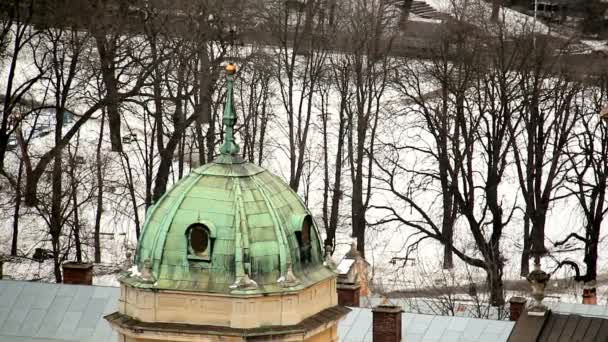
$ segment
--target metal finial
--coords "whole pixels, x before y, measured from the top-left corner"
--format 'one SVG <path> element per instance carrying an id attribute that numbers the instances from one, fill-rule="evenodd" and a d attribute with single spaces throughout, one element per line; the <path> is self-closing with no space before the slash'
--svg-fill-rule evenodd
<path id="1" fill-rule="evenodd" d="M 220 153 L 223 155 L 234 155 L 238 154 L 240 149 L 238 145 L 236 144 L 234 136 L 234 127 L 236 123 L 236 115 L 234 109 L 233 90 L 234 74 L 236 71 L 236 66 L 230 62 L 226 67 L 227 77 L 227 85 L 226 100 L 224 108 L 223 122 L 225 133 L 224 138 L 224 142 L 220 149 Z"/>

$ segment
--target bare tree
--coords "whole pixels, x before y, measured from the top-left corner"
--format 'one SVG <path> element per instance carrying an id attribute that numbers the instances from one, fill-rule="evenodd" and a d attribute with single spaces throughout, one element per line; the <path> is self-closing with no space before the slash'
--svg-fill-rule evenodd
<path id="1" fill-rule="evenodd" d="M 558 267 L 569 266 L 575 270 L 574 281 L 596 282 L 598 268 L 597 264 L 602 221 L 608 211 L 606 203 L 606 192 L 608 184 L 608 125 L 598 115 L 606 102 L 608 91 L 608 83 L 606 78 L 602 77 L 597 87 L 582 91 L 582 103 L 576 105 L 577 110 L 582 112 L 575 129 L 573 144 L 566 145 L 566 152 L 569 161 L 566 187 L 568 192 L 572 194 L 578 203 L 583 215 L 584 221 L 581 235 L 576 231 L 570 233 L 564 240 L 554 242 L 554 246 L 563 249 L 573 250 L 576 242 L 582 242 L 584 247 L 584 262 L 586 269 L 583 274 L 580 270 L 578 264 L 570 260 L 559 261 Z"/>
<path id="2" fill-rule="evenodd" d="M 79 130 L 95 113 L 106 105 L 108 99 L 104 96 L 93 103 L 80 115 L 72 126 L 64 133 L 58 136 L 58 140 L 52 148 L 40 156 L 35 165 L 30 161 L 26 163 L 26 181 L 24 194 L 25 198 L 25 204 L 29 206 L 35 205 L 37 201 L 37 190 L 38 184 L 45 170 L 53 160 L 56 160 L 66 146 Z M 120 91 L 117 95 L 116 101 L 123 102 L 139 93 L 150 73 L 152 64 L 145 54 L 144 45 L 130 45 L 125 52 L 124 62 L 120 69 L 124 74 L 124 80 L 120 85 Z M 69 64 L 69 70 L 64 75 L 56 72 L 54 77 L 64 82 L 74 78 L 77 72 L 84 70 L 78 63 L 83 62 L 75 58 L 80 55 L 70 56 L 69 60 L 58 59 L 58 62 Z M 78 31 L 69 32 L 59 29 L 56 34 L 53 28 L 46 31 L 58 36 L 82 34 Z M 56 85 L 63 92 L 64 102 L 71 91 L 62 85 Z M 46 64 L 41 61 L 37 61 L 37 67 L 40 71 Z M 75 47 L 83 48 L 85 38 L 78 37 L 84 41 Z M 46 54 L 41 54 L 38 58 L 44 59 L 49 58 Z M 87 69 L 93 76 L 96 71 Z M 140 51 L 139 54 L 133 55 L 134 51 Z M 61 50 L 54 53 L 63 53 Z M 42 40 L 37 43 L 41 44 Z"/>
<path id="3" fill-rule="evenodd" d="M 100 239 L 101 227 L 101 222 L 103 211 L 104 181 L 104 169 L 105 161 L 102 155 L 102 150 L 105 121 L 105 111 L 103 111 L 101 117 L 100 130 L 95 156 L 96 182 L 97 189 L 96 200 L 96 210 L 94 228 L 94 260 L 97 264 L 101 262 L 101 243 Z"/>
<path id="4" fill-rule="evenodd" d="M 54 108 L 54 140 L 55 152 L 52 156 L 51 197 L 48 214 L 48 224 L 53 254 L 55 279 L 58 283 L 62 281 L 61 268 L 61 239 L 66 218 L 64 214 L 69 205 L 64 202 L 65 195 L 63 186 L 64 170 L 62 163 L 64 145 L 62 145 L 64 122 L 64 117 L 67 107 L 68 99 L 73 96 L 72 90 L 79 84 L 77 76 L 80 59 L 84 52 L 86 37 L 75 31 L 69 31 L 49 29 L 42 35 L 42 41 L 49 44 L 50 49 L 47 61 L 41 60 L 38 65 L 42 66 L 47 62 L 50 66 L 49 88 Z M 30 164 L 29 155 L 25 154 L 26 165 Z M 46 209 L 37 208 L 41 212 L 45 213 Z M 33 170 L 29 167 L 28 173 L 31 174 Z"/>
<path id="5" fill-rule="evenodd" d="M 324 70 L 327 55 L 326 38 L 327 23 L 324 19 L 322 1 L 317 0 L 309 1 L 299 1 L 273 1 L 264 4 L 266 11 L 259 11 L 261 19 L 270 29 L 273 42 L 277 47 L 273 62 L 280 101 L 286 115 L 286 132 L 289 143 L 287 155 L 289 159 L 289 185 L 296 192 L 299 188 L 304 167 L 307 162 L 306 153 L 309 141 L 311 123 L 314 108 Z"/>
<path id="6" fill-rule="evenodd" d="M 340 46 L 344 53 L 335 59 L 334 65 L 341 65 L 345 67 L 336 69 L 335 80 L 349 80 L 336 88 L 343 94 L 339 96 L 348 98 L 344 110 L 347 127 L 346 140 L 352 187 L 351 213 L 352 217 L 352 236 L 357 239 L 357 249 L 364 258 L 365 254 L 366 212 L 369 206 L 371 195 L 372 172 L 375 147 L 376 131 L 382 108 L 382 100 L 387 88 L 391 60 L 389 55 L 396 32 L 395 25 L 398 11 L 393 2 L 384 0 L 372 1 L 362 1 L 356 0 L 343 7 L 340 13 L 336 15 L 335 31 L 342 35 Z"/>
<path id="7" fill-rule="evenodd" d="M 408 214 L 394 205 L 373 206 L 386 212 L 388 216 L 376 224 L 397 223 L 414 229 L 412 236 L 415 240 L 408 246 L 409 250 L 416 249 L 421 242 L 430 238 L 444 245 L 444 266 L 451 261 L 446 255 L 453 253 L 468 265 L 485 271 L 490 305 L 504 307 L 503 269 L 505 262 L 501 247 L 501 237 L 517 206 L 505 202 L 507 194 L 501 192 L 500 187 L 506 171 L 510 165 L 509 155 L 514 141 L 509 132 L 517 106 L 518 90 L 514 85 L 519 81 L 518 69 L 522 50 L 507 48 L 509 38 L 504 31 L 505 23 L 498 23 L 489 34 L 484 34 L 463 22 L 455 22 L 446 26 L 435 47 L 436 55 L 430 62 L 408 61 L 397 74 L 395 85 L 411 118 L 396 115 L 392 127 L 408 127 L 412 130 L 411 137 L 396 133 L 386 144 L 388 153 L 377 161 L 377 168 L 382 171 L 381 181 L 390 193 L 412 212 Z M 459 234 L 466 233 L 460 241 L 454 241 L 454 228 L 457 218 L 466 228 L 462 226 Z M 425 91 L 430 86 L 439 86 L 439 90 Z M 408 162 L 405 155 L 414 160 Z"/>
<path id="8" fill-rule="evenodd" d="M 334 77 L 334 82 L 325 82 L 330 83 L 322 87 L 321 94 L 321 127 L 323 139 L 323 161 L 324 169 L 323 206 L 323 220 L 326 232 L 326 239 L 323 245 L 331 247 L 331 253 L 334 252 L 336 244 L 336 232 L 338 227 L 340 210 L 340 206 L 343 196 L 342 176 L 344 168 L 344 148 L 346 136 L 346 109 L 347 103 L 351 100 L 348 90 L 349 80 L 348 65 L 344 64 L 340 65 L 333 58 L 329 58 L 332 62 L 332 72 L 330 77 Z M 330 103 L 330 97 L 336 90 L 340 98 L 339 106 L 336 113 L 331 114 L 329 109 Z M 335 149 L 336 149 L 333 164 L 330 165 L 330 146 L 329 139 L 336 138 Z M 331 121 L 337 120 L 338 126 L 337 133 L 330 128 Z M 330 169 L 333 165 L 333 183 L 330 187 Z M 334 88 L 330 84 L 335 83 Z"/>
<path id="9" fill-rule="evenodd" d="M 143 110 L 149 112 L 152 121 L 150 128 L 155 131 L 147 142 L 148 173 L 147 182 L 149 188 L 146 198 L 147 207 L 159 199 L 166 191 L 176 150 L 179 160 L 183 160 L 183 146 L 188 128 L 194 123 L 199 150 L 199 159 L 201 163 L 213 159 L 217 139 L 215 127 L 217 123 L 213 100 L 218 85 L 220 65 L 228 55 L 236 34 L 233 28 L 240 18 L 238 14 L 242 6 L 231 7 L 235 3 L 229 2 L 214 1 L 207 3 L 193 3 L 187 5 L 187 13 L 192 13 L 184 18 L 187 25 L 170 25 L 174 23 L 160 11 L 151 6 L 146 8 L 144 27 L 146 39 L 150 48 L 151 59 L 154 63 L 153 71 L 149 80 L 150 86 L 146 91 L 140 104 Z M 201 125 L 208 121 L 208 128 L 203 141 Z M 159 166 L 152 166 L 156 159 L 158 153 Z M 156 175 L 152 176 L 155 169 Z"/>
<path id="10" fill-rule="evenodd" d="M 269 124 L 274 117 L 274 113 L 271 102 L 273 94 L 272 80 L 274 76 L 272 69 L 270 58 L 261 50 L 257 53 L 252 54 L 249 63 L 250 67 L 245 69 L 244 74 L 237 83 L 241 101 L 239 106 L 243 112 L 243 121 L 241 133 L 243 140 L 243 149 L 242 153 L 246 160 L 261 165 L 265 155 L 264 145 L 268 140 L 267 136 Z"/>
<path id="11" fill-rule="evenodd" d="M 521 193 L 525 205 L 524 214 L 524 234 L 521 267 L 521 274 L 526 275 L 529 270 L 529 260 L 531 253 L 537 260 L 548 252 L 545 246 L 545 226 L 547 213 L 552 202 L 561 197 L 555 193 L 564 182 L 566 159 L 562 152 L 569 141 L 577 116 L 573 106 L 573 99 L 579 88 L 577 83 L 567 74 L 560 72 L 556 64 L 558 60 L 559 52 L 549 39 L 530 39 L 518 42 L 529 51 L 529 55 L 524 57 L 524 62 L 520 68 L 521 80 L 517 83 L 523 106 L 520 111 L 516 112 L 509 124 L 509 132 L 514 141 L 513 156 Z"/>
<path id="12" fill-rule="evenodd" d="M 24 120 L 25 116 L 16 117 L 14 112 L 16 107 L 22 102 L 35 84 L 43 77 L 45 70 L 32 69 L 33 73 L 24 73 L 19 71 L 20 65 L 19 61 L 26 55 L 35 53 L 35 45 L 31 44 L 39 32 L 30 25 L 31 14 L 20 0 L 9 1 L 1 11 L 6 14 L 6 19 L 0 22 L 0 55 L 9 68 L 6 74 L 5 87 L 2 101 L 3 103 L 0 128 L 0 172 L 4 172 L 4 160 L 10 135 L 19 124 L 19 120 Z M 16 75 L 24 75 L 26 79 L 22 79 Z M 27 1 L 30 5 L 34 1 Z"/>
<path id="13" fill-rule="evenodd" d="M 114 3 L 102 1 L 92 1 L 89 15 L 92 20 L 87 23 L 88 29 L 95 41 L 96 46 L 99 59 L 99 68 L 102 78 L 104 87 L 103 95 L 107 100 L 105 107 L 107 112 L 109 133 L 112 151 L 118 152 L 122 152 L 121 131 L 121 121 L 119 93 L 120 87 L 119 77 L 121 55 L 122 45 L 129 42 L 130 38 L 124 34 L 127 30 L 127 24 L 130 20 L 129 1 L 118 2 L 118 6 Z"/>

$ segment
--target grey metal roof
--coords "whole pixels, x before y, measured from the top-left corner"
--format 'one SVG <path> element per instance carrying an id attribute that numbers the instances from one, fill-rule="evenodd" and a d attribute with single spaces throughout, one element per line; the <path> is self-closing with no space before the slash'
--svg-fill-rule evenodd
<path id="1" fill-rule="evenodd" d="M 565 314 L 574 314 L 591 317 L 608 318 L 608 306 L 604 305 L 588 305 L 584 304 L 574 303 L 556 302 L 558 303 L 548 303 L 548 306 L 555 312 Z"/>
<path id="2" fill-rule="evenodd" d="M 378 305 L 387 303 L 388 304 L 399 306 L 406 312 L 430 315 L 448 315 L 448 311 L 452 315 L 460 317 L 479 318 L 481 313 L 484 318 L 499 320 L 504 319 L 509 316 L 507 308 L 500 308 L 482 304 L 471 301 L 450 299 L 449 301 L 444 298 L 433 298 L 429 297 L 413 298 L 388 298 L 375 296 L 369 297 L 365 296 L 360 298 L 360 307 L 368 308 L 372 308 Z"/>
<path id="3" fill-rule="evenodd" d="M 117 338 L 103 316 L 117 310 L 120 288 L 111 287 L 89 286 L 0 280 L 0 342 L 64 342 L 68 341 L 99 342 L 113 341 Z M 499 342 L 506 341 L 513 327 L 513 322 L 487 320 L 463 317 L 454 317 L 404 313 L 402 317 L 404 342 L 442 342 L 461 341 L 465 342 L 484 341 Z M 368 308 L 352 308 L 351 312 L 338 325 L 340 341 L 347 342 L 356 342 L 371 341 L 372 310 Z"/>
<path id="4" fill-rule="evenodd" d="M 96 342 L 117 340 L 109 324 L 101 317 L 117 310 L 120 288 L 93 286 L 12 281 L 0 280 L 0 342 L 58 342 L 69 341 Z"/>
<path id="5" fill-rule="evenodd" d="M 489 342 L 506 342 L 513 327 L 514 323 L 509 321 L 500 321 L 450 316 L 439 316 L 419 314 L 405 313 L 402 316 L 402 332 L 403 340 L 409 342 Z M 353 308 L 347 317 L 339 323 L 338 333 L 342 342 L 372 342 L 372 310 L 365 308 Z"/>

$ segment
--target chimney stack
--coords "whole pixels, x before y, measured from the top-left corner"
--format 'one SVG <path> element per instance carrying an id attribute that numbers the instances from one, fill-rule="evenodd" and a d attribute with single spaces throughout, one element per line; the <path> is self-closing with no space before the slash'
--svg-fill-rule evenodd
<path id="1" fill-rule="evenodd" d="M 93 264 L 89 263 L 67 262 L 62 264 L 63 270 L 63 283 L 69 284 L 92 285 L 93 273 Z"/>
<path id="2" fill-rule="evenodd" d="M 342 283 L 338 282 L 337 286 L 338 298 L 338 304 L 342 306 L 359 307 L 360 305 L 360 285 L 355 283 Z"/>
<path id="3" fill-rule="evenodd" d="M 372 309 L 373 317 L 372 330 L 374 342 L 400 342 L 402 339 L 402 311 L 401 307 L 392 305 L 380 305 Z"/>
<path id="4" fill-rule="evenodd" d="M 511 297 L 509 301 L 510 305 L 509 309 L 510 315 L 509 319 L 511 320 L 509 321 L 517 321 L 525 309 L 527 300 L 523 297 Z"/>
<path id="5" fill-rule="evenodd" d="M 584 288 L 583 291 L 583 304 L 593 305 L 597 305 L 597 299 L 596 288 Z"/>

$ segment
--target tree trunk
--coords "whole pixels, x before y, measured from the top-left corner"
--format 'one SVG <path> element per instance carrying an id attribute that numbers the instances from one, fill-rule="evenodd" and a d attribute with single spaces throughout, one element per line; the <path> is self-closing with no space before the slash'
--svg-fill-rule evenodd
<path id="1" fill-rule="evenodd" d="M 504 290 L 504 286 L 501 274 L 503 273 L 497 265 L 491 265 L 489 270 L 487 270 L 487 282 L 489 289 L 490 294 L 490 298 L 489 302 L 491 306 L 501 307 L 505 305 Z"/>
<path id="2" fill-rule="evenodd" d="M 146 182 L 145 205 L 146 211 L 152 206 L 153 202 L 152 198 L 153 178 L 155 154 L 155 126 L 151 128 L 150 141 L 147 145 L 149 148 L 147 153 L 145 178 Z M 144 119 L 144 124 L 146 122 Z"/>
<path id="3" fill-rule="evenodd" d="M 210 162 L 214 160 L 215 148 L 215 141 L 216 143 L 215 136 L 216 132 L 215 125 L 215 116 L 211 114 L 210 118 L 206 136 L 207 162 Z"/>
<path id="4" fill-rule="evenodd" d="M 53 246 L 54 269 L 56 281 L 60 283 L 62 279 L 60 264 L 61 258 L 60 242 L 63 225 L 62 212 L 62 190 L 63 175 L 62 160 L 63 150 L 60 148 L 55 155 L 53 160 L 52 179 L 51 209 L 49 222 L 50 224 L 50 233 Z M 56 106 L 55 111 L 55 136 L 54 138 L 55 146 L 59 146 L 63 133 L 63 116 L 64 108 L 61 106 Z M 59 95 L 57 94 L 56 102 L 59 103 Z"/>
<path id="5" fill-rule="evenodd" d="M 53 270 L 54 270 L 55 279 L 56 283 L 62 283 L 61 261 L 60 255 L 59 242 L 59 238 L 53 235 L 51 236 L 52 244 L 53 260 L 54 266 Z"/>
<path id="6" fill-rule="evenodd" d="M 128 189 L 130 197 L 134 212 L 135 230 L 136 234 L 136 238 L 139 239 L 140 235 L 140 222 L 138 213 L 138 209 L 137 202 L 133 180 L 133 176 L 132 173 L 129 159 L 127 153 L 121 153 L 125 164 L 123 164 L 123 171 L 127 180 L 128 184 Z"/>
<path id="7" fill-rule="evenodd" d="M 103 184 L 102 161 L 101 154 L 103 138 L 103 134 L 105 121 L 105 112 L 102 113 L 99 138 L 96 150 L 96 163 L 97 197 L 97 201 L 96 205 L 97 207 L 95 219 L 94 234 L 94 260 L 96 264 L 101 262 L 100 228 L 103 209 L 103 191 L 104 189 Z"/>
<path id="8" fill-rule="evenodd" d="M 54 161 L 52 175 L 51 213 L 50 220 L 50 231 L 53 247 L 53 256 L 55 265 L 54 269 L 56 281 L 60 283 L 62 279 L 60 264 L 60 255 L 61 251 L 59 246 L 62 228 L 62 210 L 61 206 L 62 196 L 62 173 L 61 157 L 62 153 L 60 152 L 55 156 Z"/>
<path id="9" fill-rule="evenodd" d="M 171 141 L 175 140 L 177 141 L 179 139 L 170 139 L 169 143 L 163 152 L 160 156 L 161 161 L 160 162 L 156 178 L 155 185 L 153 193 L 153 201 L 156 203 L 162 196 L 166 191 L 169 174 L 171 169 L 173 153 L 176 147 L 177 143 L 171 143 Z"/>
<path id="10" fill-rule="evenodd" d="M 364 252 L 365 250 L 364 241 L 365 243 L 365 209 L 363 204 L 362 191 L 362 180 L 360 177 L 356 177 L 356 181 L 353 185 L 352 212 L 352 236 L 357 239 L 357 249 L 363 259 L 365 256 Z"/>
<path id="11" fill-rule="evenodd" d="M 262 115 L 260 119 L 259 130 L 260 131 L 259 136 L 259 147 L 257 164 L 261 166 L 263 161 L 265 140 L 267 126 L 268 122 L 267 110 L 268 92 L 269 94 L 268 85 L 268 79 L 264 84 L 263 90 L 264 98 L 262 104 L 262 112 L 261 110 Z"/>
<path id="12" fill-rule="evenodd" d="M 20 161 L 16 187 L 15 192 L 15 206 L 13 218 L 13 231 L 11 249 L 11 256 L 17 256 L 18 248 L 19 221 L 20 213 L 21 199 L 22 201 L 21 194 L 21 187 L 23 168 L 23 161 Z"/>
<path id="13" fill-rule="evenodd" d="M 183 178 L 184 169 L 185 143 L 185 135 L 183 135 L 178 145 L 178 179 L 179 179 Z"/>
<path id="14" fill-rule="evenodd" d="M 82 245 L 80 237 L 80 226 L 78 206 L 77 183 L 75 179 L 75 175 L 73 170 L 75 165 L 71 166 L 72 190 L 72 200 L 74 208 L 73 211 L 73 232 L 76 254 L 76 261 L 80 263 L 82 260 Z"/>
<path id="15" fill-rule="evenodd" d="M 344 120 L 340 119 L 336 159 L 335 165 L 334 184 L 332 196 L 330 216 L 329 219 L 329 223 L 325 245 L 332 244 L 332 253 L 335 246 L 335 236 L 338 224 L 339 213 L 341 197 L 342 197 L 341 183 L 343 159 L 342 154 L 343 154 L 344 134 Z"/>
<path id="16" fill-rule="evenodd" d="M 121 129 L 121 120 L 119 107 L 117 82 L 114 67 L 114 60 L 115 46 L 107 46 L 111 44 L 106 41 L 106 32 L 102 31 L 103 32 L 96 32 L 95 37 L 98 52 L 100 59 L 100 63 L 102 76 L 106 90 L 106 94 L 108 102 L 107 107 L 106 105 L 109 122 L 111 147 L 113 152 L 122 152 Z"/>
<path id="17" fill-rule="evenodd" d="M 544 256 L 547 252 L 547 250 L 544 243 L 545 235 L 546 209 L 542 208 L 537 208 L 537 209 L 533 216 L 532 221 L 532 230 L 530 236 L 531 248 L 531 252 L 533 256 Z"/>
<path id="18" fill-rule="evenodd" d="M 329 155 L 328 138 L 328 127 L 327 123 L 328 119 L 328 112 L 326 107 L 327 97 L 322 94 L 321 100 L 323 145 L 323 170 L 324 174 L 323 183 L 323 206 L 322 210 L 324 227 L 326 232 L 326 236 L 325 245 L 333 246 L 333 238 L 330 240 L 329 223 L 329 186 L 330 182 L 329 175 L 329 160 L 328 153 Z"/>
<path id="19" fill-rule="evenodd" d="M 352 203 L 352 211 L 353 237 L 356 237 L 357 241 L 357 248 L 362 258 L 366 257 L 364 253 L 365 249 L 364 243 L 365 241 L 365 213 L 366 209 L 364 204 L 363 191 L 363 170 L 365 150 L 366 132 L 367 134 L 368 123 L 366 115 L 364 114 L 363 103 L 360 103 L 358 107 L 357 127 L 356 146 L 354 146 L 356 152 L 353 184 Z"/>
<path id="20" fill-rule="evenodd" d="M 444 244 L 443 259 L 443 263 L 442 265 L 443 269 L 451 269 L 454 267 L 453 258 L 453 253 L 452 249 L 453 245 L 453 232 L 454 218 L 453 211 L 454 207 L 453 196 L 453 192 L 447 181 L 447 168 L 444 170 L 445 174 L 445 187 L 442 180 L 443 194 L 442 193 L 443 201 L 442 233 L 446 241 Z"/>
<path id="21" fill-rule="evenodd" d="M 215 147 L 215 117 L 212 112 L 212 85 L 214 81 L 211 72 L 211 63 L 209 59 L 208 50 L 206 43 L 202 43 L 199 50 L 199 63 L 200 61 L 198 78 L 199 88 L 199 112 L 197 116 L 197 126 L 202 126 L 203 123 L 208 123 L 208 127 L 205 142 L 200 141 L 200 146 L 204 146 L 206 142 L 206 160 L 209 162 L 214 159 Z"/>
<path id="22" fill-rule="evenodd" d="M 523 248 L 521 258 L 520 275 L 525 278 L 529 273 L 530 252 L 531 248 L 530 243 L 530 221 L 527 212 L 524 216 L 524 223 L 523 244 Z"/>
<path id="23" fill-rule="evenodd" d="M 205 141 L 202 126 L 199 122 L 195 122 L 195 126 L 196 140 L 198 148 L 198 161 L 199 166 L 206 164 Z"/>
<path id="24" fill-rule="evenodd" d="M 584 261 L 586 265 L 586 269 L 585 280 L 587 282 L 591 281 L 596 280 L 597 276 L 597 269 L 598 249 L 600 234 L 600 230 L 601 220 L 595 224 L 591 224 L 595 227 L 590 227 L 591 231 L 591 234 L 589 234 Z"/>

